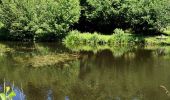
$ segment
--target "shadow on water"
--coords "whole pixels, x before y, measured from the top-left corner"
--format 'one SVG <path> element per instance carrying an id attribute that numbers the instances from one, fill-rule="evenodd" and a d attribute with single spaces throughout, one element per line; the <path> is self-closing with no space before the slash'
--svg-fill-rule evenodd
<path id="1" fill-rule="evenodd" d="M 61 45 L 48 43 L 46 44 L 39 43 L 39 44 L 10 43 L 0 43 L 0 82 L 3 86 L 3 79 L 5 78 L 7 82 L 13 82 L 14 80 L 15 85 L 14 89 L 16 93 L 14 100 L 19 100 L 20 94 L 22 94 L 22 100 L 84 100 L 150 100 L 170 100 L 168 93 L 170 89 L 170 69 L 169 65 L 170 55 L 170 47 L 154 47 L 150 46 L 136 47 L 124 46 L 119 48 L 117 47 L 111 49 L 107 47 L 104 49 L 99 49 L 95 51 L 89 49 L 87 50 L 73 51 L 68 49 Z M 48 55 L 52 56 L 56 59 L 59 59 L 57 54 L 72 54 L 72 53 L 80 55 L 80 58 L 75 58 L 68 62 L 64 60 L 61 64 L 54 65 L 53 62 L 51 66 L 36 67 L 26 66 L 24 64 L 32 59 L 36 58 L 36 60 Z M 46 58 L 50 60 L 50 64 L 52 58 Z M 42 61 L 48 61 L 47 59 Z"/>

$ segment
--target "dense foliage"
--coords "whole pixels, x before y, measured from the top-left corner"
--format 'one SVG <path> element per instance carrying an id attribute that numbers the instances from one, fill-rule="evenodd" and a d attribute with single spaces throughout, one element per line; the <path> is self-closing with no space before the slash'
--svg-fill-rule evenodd
<path id="1" fill-rule="evenodd" d="M 81 5 L 83 8 L 81 12 L 81 16 L 79 24 L 75 27 L 83 31 L 87 31 L 88 30 L 92 31 L 96 31 L 112 33 L 115 28 L 121 28 L 126 29 L 130 28 L 137 33 L 142 32 L 146 32 L 146 33 L 158 31 L 162 28 L 167 26 L 170 21 L 170 1 L 168 0 L 81 0 Z"/>
<path id="2" fill-rule="evenodd" d="M 36 38 L 45 37 L 46 40 L 50 40 L 55 38 L 53 37 L 60 37 L 60 38 L 65 35 L 69 28 L 73 23 L 77 22 L 79 18 L 80 12 L 79 0 L 2 0 L 0 7 L 0 20 L 4 25 L 4 29 L 6 29 L 9 37 L 15 40 L 23 40 L 24 37 L 24 39 L 35 40 Z"/>
<path id="3" fill-rule="evenodd" d="M 133 32 L 138 34 L 142 33 L 152 33 L 151 35 L 155 33 L 160 33 L 162 29 L 168 26 L 170 22 L 170 0 L 0 0 L 0 29 L 1 27 L 0 35 L 0 39 L 4 39 L 17 40 L 41 40 L 45 41 L 62 39 L 66 35 L 70 29 L 76 29 L 80 31 L 87 32 L 94 32 L 96 31 L 105 34 L 112 34 L 116 28 L 120 28 L 124 30 L 129 30 Z"/>
<path id="4" fill-rule="evenodd" d="M 156 33 L 160 31 L 161 29 L 167 27 L 170 22 L 170 1 L 168 0 L 141 0 L 137 1 L 135 0 L 135 2 L 131 2 L 128 4 L 127 11 L 126 22 L 127 20 L 129 24 L 130 22 L 130 28 L 131 28 L 136 31 L 136 33 L 144 32 L 147 33 L 152 33 L 150 32 Z"/>

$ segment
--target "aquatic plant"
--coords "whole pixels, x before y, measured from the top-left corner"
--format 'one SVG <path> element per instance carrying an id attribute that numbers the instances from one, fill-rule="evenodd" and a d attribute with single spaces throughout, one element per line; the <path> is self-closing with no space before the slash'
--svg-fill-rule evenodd
<path id="1" fill-rule="evenodd" d="M 17 96 L 16 95 L 16 94 L 13 89 L 14 85 L 11 87 L 12 86 L 7 86 L 5 80 L 4 83 L 3 89 L 4 89 L 2 93 L 0 93 L 0 99 L 3 100 L 13 100 L 13 97 Z"/>
<path id="2" fill-rule="evenodd" d="M 45 55 L 43 56 L 39 55 L 41 56 L 36 56 L 31 58 L 28 60 L 22 63 L 25 63 L 26 66 L 36 67 L 34 68 L 38 67 L 51 66 L 65 64 L 69 62 L 70 61 L 75 60 L 78 56 L 79 55 L 67 54 L 59 54 L 55 55 Z"/>

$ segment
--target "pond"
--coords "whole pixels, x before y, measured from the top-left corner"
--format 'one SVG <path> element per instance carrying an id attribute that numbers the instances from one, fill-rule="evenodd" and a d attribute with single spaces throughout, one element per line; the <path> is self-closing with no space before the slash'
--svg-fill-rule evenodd
<path id="1" fill-rule="evenodd" d="M 114 47 L 117 49 L 113 49 L 105 48 L 96 50 L 86 49 L 81 49 L 78 51 L 68 48 L 60 44 L 54 43 L 36 43 L 36 44 L 8 42 L 0 42 L 0 91 L 2 94 L 4 85 L 11 87 L 16 94 L 13 98 L 13 100 L 170 100 L 170 47 L 166 46 L 162 47 L 156 46 L 140 46 L 134 47 L 126 46 Z"/>

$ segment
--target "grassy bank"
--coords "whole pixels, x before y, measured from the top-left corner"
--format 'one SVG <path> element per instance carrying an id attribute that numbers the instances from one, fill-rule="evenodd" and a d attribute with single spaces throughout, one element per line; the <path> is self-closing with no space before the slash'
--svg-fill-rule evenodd
<path id="1" fill-rule="evenodd" d="M 170 36 L 166 36 L 162 35 L 163 36 L 155 36 L 145 37 L 145 45 L 170 45 Z"/>
<path id="2" fill-rule="evenodd" d="M 129 34 L 130 33 L 125 33 L 124 31 L 120 29 L 117 29 L 115 30 L 113 35 L 102 35 L 99 33 L 95 33 L 97 32 L 90 34 L 92 33 L 81 33 L 78 31 L 71 31 L 68 36 L 67 35 L 65 39 L 64 40 L 64 44 L 73 45 L 73 44 L 76 45 L 74 44 L 81 45 L 93 45 L 91 46 L 98 45 L 107 45 L 124 44 L 139 44 L 144 42 L 144 40 L 142 36 Z"/>
<path id="3" fill-rule="evenodd" d="M 166 27 L 168 28 L 164 29 L 164 32 L 163 30 L 164 35 L 154 36 L 149 36 L 145 37 L 145 44 L 150 45 L 170 45 L 170 27 Z"/>
<path id="4" fill-rule="evenodd" d="M 69 44 L 72 47 L 76 45 L 77 47 L 83 45 L 93 46 L 98 45 L 109 45 L 109 46 L 126 44 L 135 45 L 141 44 L 146 45 L 170 45 L 170 36 L 168 35 L 169 30 L 167 30 L 163 33 L 167 34 L 167 36 L 163 35 L 155 36 L 149 36 L 135 35 L 124 31 L 120 29 L 116 29 L 112 35 L 100 35 L 102 34 L 95 32 L 96 33 L 91 33 L 85 32 L 87 33 L 82 33 L 78 31 L 73 31 L 69 32 L 69 34 L 64 40 L 64 44 L 68 46 Z"/>

